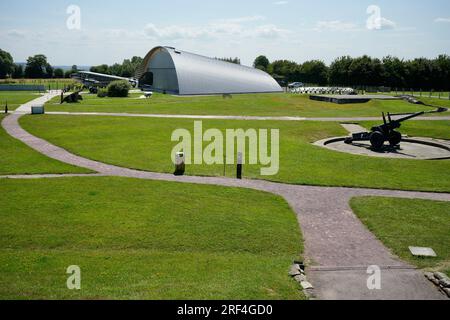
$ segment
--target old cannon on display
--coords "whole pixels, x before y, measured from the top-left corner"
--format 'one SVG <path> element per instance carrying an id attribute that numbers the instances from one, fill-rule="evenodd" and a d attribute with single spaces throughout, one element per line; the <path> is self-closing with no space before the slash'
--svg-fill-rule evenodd
<path id="1" fill-rule="evenodd" d="M 353 134 L 352 137 L 347 138 L 345 141 L 346 144 L 351 144 L 354 142 L 369 141 L 371 145 L 373 150 L 378 151 L 382 150 L 386 142 L 389 142 L 390 146 L 393 147 L 400 145 L 402 138 L 402 134 L 396 130 L 400 128 L 403 122 L 421 116 L 425 114 L 445 112 L 448 109 L 444 108 L 438 108 L 437 110 L 428 112 L 424 111 L 411 114 L 393 114 L 387 113 L 387 119 L 385 113 L 382 114 L 383 118 L 383 124 L 378 126 L 373 127 L 370 132 L 365 132 Z M 392 119 L 393 116 L 406 116 L 398 119 Z"/>

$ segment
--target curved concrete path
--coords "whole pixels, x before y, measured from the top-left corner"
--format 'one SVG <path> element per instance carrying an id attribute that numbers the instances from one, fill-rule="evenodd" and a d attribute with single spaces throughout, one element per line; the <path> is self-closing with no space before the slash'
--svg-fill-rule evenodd
<path id="1" fill-rule="evenodd" d="M 351 210 L 349 202 L 352 197 L 363 196 L 380 196 L 427 199 L 446 201 L 450 201 L 450 194 L 445 194 L 366 189 L 334 188 L 289 185 L 257 180 L 236 180 L 227 178 L 211 177 L 176 176 L 169 174 L 146 172 L 109 165 L 77 156 L 30 134 L 21 128 L 18 121 L 22 114 L 13 114 L 5 118 L 2 123 L 3 128 L 12 136 L 38 151 L 51 158 L 70 164 L 96 171 L 101 175 L 176 182 L 214 185 L 255 189 L 279 195 L 285 198 L 296 213 L 305 239 L 305 256 L 308 261 L 309 267 L 307 271 L 309 279 L 314 286 L 313 295 L 320 299 L 351 299 L 358 300 L 367 299 L 400 300 L 421 299 L 447 299 L 423 276 L 422 272 L 396 258 L 360 221 Z M 367 285 L 368 276 L 367 268 L 372 265 L 378 265 L 382 270 L 382 290 L 368 290 Z"/>

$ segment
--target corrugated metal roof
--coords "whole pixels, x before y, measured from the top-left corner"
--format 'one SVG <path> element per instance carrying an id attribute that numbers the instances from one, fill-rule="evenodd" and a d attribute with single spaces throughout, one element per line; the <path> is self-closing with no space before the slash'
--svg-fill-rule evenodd
<path id="1" fill-rule="evenodd" d="M 156 47 L 150 51 L 144 60 L 143 64 L 137 73 L 137 77 L 141 77 L 144 73 L 148 71 L 154 55 L 163 53 L 169 55 L 173 63 L 176 73 L 178 84 L 178 94 L 183 95 L 231 94 L 250 93 L 259 93 L 282 92 L 282 88 L 278 84 L 271 76 L 260 70 L 215 59 L 179 50 L 169 47 Z"/>

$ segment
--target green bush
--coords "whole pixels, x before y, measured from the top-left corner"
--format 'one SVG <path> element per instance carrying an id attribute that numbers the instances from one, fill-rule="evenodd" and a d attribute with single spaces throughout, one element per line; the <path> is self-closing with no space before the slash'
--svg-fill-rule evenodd
<path id="1" fill-rule="evenodd" d="M 104 98 L 108 96 L 108 92 L 107 89 L 103 88 L 102 88 L 98 90 L 97 95 L 100 98 Z"/>
<path id="2" fill-rule="evenodd" d="M 114 81 L 109 84 L 107 88 L 107 93 L 109 97 L 127 97 L 130 89 L 131 89 L 131 86 L 128 81 L 124 80 L 120 80 L 118 81 Z"/>

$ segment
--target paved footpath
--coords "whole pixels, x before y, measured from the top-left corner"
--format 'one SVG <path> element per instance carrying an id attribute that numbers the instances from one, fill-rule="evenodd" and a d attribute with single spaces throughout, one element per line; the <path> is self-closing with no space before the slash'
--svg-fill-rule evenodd
<path id="1" fill-rule="evenodd" d="M 414 198 L 450 201 L 450 194 L 412 192 L 381 190 L 300 186 L 256 180 L 239 180 L 215 177 L 197 177 L 189 176 L 177 177 L 173 175 L 140 171 L 110 165 L 77 156 L 30 134 L 21 128 L 18 121 L 22 114 L 14 114 L 6 117 L 2 123 L 3 128 L 12 136 L 51 158 L 67 163 L 92 170 L 103 176 L 113 176 L 184 183 L 204 184 L 255 189 L 279 195 L 286 199 L 297 215 L 305 240 L 305 256 L 309 266 L 307 271 L 308 277 L 314 286 L 313 295 L 319 299 L 346 299 L 359 300 L 366 299 L 401 300 L 430 299 L 448 299 L 436 289 L 424 276 L 422 272 L 403 262 L 393 255 L 360 221 L 351 210 L 349 202 L 352 197 L 363 196 L 383 196 L 405 198 Z M 367 268 L 373 264 L 382 268 L 382 290 L 368 290 L 367 285 L 368 276 Z M 44 175 L 45 178 L 64 177 L 56 175 Z"/>
<path id="2" fill-rule="evenodd" d="M 381 117 L 347 117 L 325 118 L 316 117 L 312 118 L 283 116 L 277 117 L 251 116 L 232 116 L 210 115 L 179 115 L 157 114 L 143 114 L 121 113 L 111 113 L 89 112 L 46 112 L 47 114 L 54 115 L 88 116 L 99 116 L 122 117 L 160 118 L 175 119 L 186 119 L 209 120 L 222 120 L 265 121 L 306 121 L 329 122 L 341 122 L 364 121 L 379 121 Z M 418 117 L 413 120 L 417 121 L 435 121 L 450 120 L 450 116 L 434 116 L 432 117 Z"/>
<path id="3" fill-rule="evenodd" d="M 47 93 L 38 98 L 28 102 L 22 105 L 18 108 L 16 109 L 14 113 L 25 114 L 30 114 L 31 112 L 31 108 L 34 106 L 42 106 L 47 102 L 53 98 L 61 95 L 61 91 L 59 90 L 54 90 L 52 91 Z"/>

